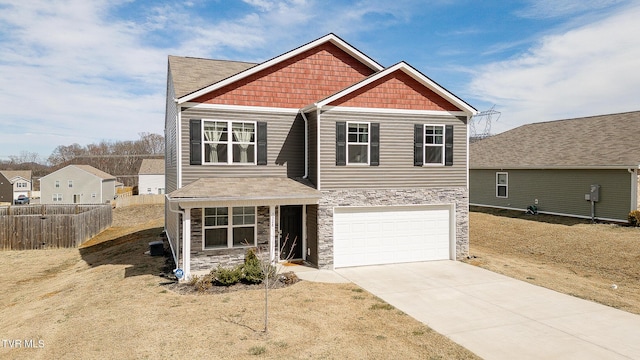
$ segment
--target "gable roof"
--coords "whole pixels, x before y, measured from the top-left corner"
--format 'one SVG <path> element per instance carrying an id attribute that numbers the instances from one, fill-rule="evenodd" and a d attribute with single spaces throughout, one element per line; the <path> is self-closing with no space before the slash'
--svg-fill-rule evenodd
<path id="1" fill-rule="evenodd" d="M 216 83 L 231 76 L 257 65 L 254 63 L 234 61 L 204 59 L 198 58 L 173 56 L 169 55 L 168 62 L 176 97 L 179 98 L 188 94 Z"/>
<path id="2" fill-rule="evenodd" d="M 470 169 L 583 168 L 636 168 L 640 166 L 640 111 L 528 124 L 470 144 Z"/>
<path id="3" fill-rule="evenodd" d="M 319 108 L 331 103 L 364 87 L 386 76 L 399 71 L 403 72 L 421 84 L 449 102 L 468 115 L 475 115 L 478 111 L 470 105 L 447 90 L 405 62 L 403 61 L 376 73 L 351 86 L 328 97 L 304 109 L 306 111 L 312 108 Z"/>
<path id="4" fill-rule="evenodd" d="M 27 181 L 31 181 L 32 177 L 32 171 L 30 170 L 0 170 L 0 171 L 4 176 L 8 180 L 13 183 L 15 178 L 21 178 Z"/>
<path id="5" fill-rule="evenodd" d="M 65 167 L 57 170 L 41 178 L 40 181 L 43 179 L 48 177 L 58 172 L 71 167 L 74 167 L 93 175 L 103 180 L 113 180 L 117 179 L 113 176 L 89 165 L 69 165 Z"/>
<path id="6" fill-rule="evenodd" d="M 165 159 L 143 159 L 141 163 L 140 168 L 138 174 L 141 175 L 161 175 L 165 174 Z"/>
<path id="7" fill-rule="evenodd" d="M 203 95 L 245 78 L 263 70 L 287 60 L 306 51 L 325 43 L 330 42 L 373 70 L 378 71 L 382 70 L 383 66 L 379 64 L 334 34 L 331 33 L 320 38 L 255 66 L 248 67 L 234 75 L 229 76 L 202 88 L 183 95 L 179 95 L 176 89 L 176 95 L 178 98 L 178 105 L 197 98 Z"/>

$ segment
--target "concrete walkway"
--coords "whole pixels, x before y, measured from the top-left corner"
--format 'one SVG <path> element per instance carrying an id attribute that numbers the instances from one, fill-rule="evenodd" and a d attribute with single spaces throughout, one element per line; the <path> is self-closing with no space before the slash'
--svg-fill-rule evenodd
<path id="1" fill-rule="evenodd" d="M 566 295 L 520 281 L 460 262 L 448 261 L 428 262 L 338 269 L 334 272 L 358 285 L 485 359 L 640 359 L 640 316 Z M 326 279 L 331 280 L 335 275 L 326 274 Z"/>

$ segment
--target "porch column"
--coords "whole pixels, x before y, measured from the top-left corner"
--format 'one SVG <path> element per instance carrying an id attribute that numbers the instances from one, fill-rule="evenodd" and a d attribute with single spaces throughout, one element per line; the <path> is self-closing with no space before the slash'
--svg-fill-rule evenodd
<path id="1" fill-rule="evenodd" d="M 269 258 L 271 262 L 275 262 L 275 251 L 274 246 L 276 242 L 275 226 L 276 222 L 276 216 L 275 205 L 270 205 L 269 212 L 270 221 L 269 234 Z"/>
<path id="2" fill-rule="evenodd" d="M 191 208 L 187 208 L 184 212 L 183 223 L 183 267 L 184 275 L 183 279 L 187 281 L 190 277 L 190 259 L 191 231 L 190 227 L 191 225 L 190 212 Z"/>

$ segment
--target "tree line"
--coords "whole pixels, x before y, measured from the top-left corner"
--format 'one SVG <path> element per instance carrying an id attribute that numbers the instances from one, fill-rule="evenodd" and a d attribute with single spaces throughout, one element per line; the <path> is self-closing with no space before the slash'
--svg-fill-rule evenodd
<path id="1" fill-rule="evenodd" d="M 42 159 L 39 154 L 26 151 L 22 151 L 19 155 L 9 156 L 9 161 L 0 161 L 0 170 L 31 170 L 34 180 L 68 165 L 75 164 L 89 165 L 117 177 L 118 181 L 122 182 L 127 186 L 137 186 L 137 175 L 141 160 L 145 158 L 164 158 L 164 136 L 145 132 L 137 134 L 141 137 L 137 140 L 117 141 L 109 141 L 103 140 L 98 143 L 94 143 L 83 146 L 76 143 L 69 145 L 58 145 L 46 160 Z"/>

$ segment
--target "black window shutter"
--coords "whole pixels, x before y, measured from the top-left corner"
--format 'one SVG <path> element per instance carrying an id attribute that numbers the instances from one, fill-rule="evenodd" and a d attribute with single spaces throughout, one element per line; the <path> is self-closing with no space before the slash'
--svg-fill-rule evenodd
<path id="1" fill-rule="evenodd" d="M 423 149 L 423 134 L 424 128 L 422 124 L 415 124 L 414 127 L 414 166 L 422 166 L 424 162 L 423 157 L 424 152 Z"/>
<path id="2" fill-rule="evenodd" d="M 190 165 L 202 165 L 202 144 L 201 123 L 201 119 L 190 119 L 189 135 L 190 141 Z"/>
<path id="3" fill-rule="evenodd" d="M 257 165 L 267 165 L 267 122 L 258 122 L 257 125 Z"/>
<path id="4" fill-rule="evenodd" d="M 370 126 L 370 166 L 379 166 L 379 151 L 380 147 L 379 140 L 379 123 L 371 123 Z"/>
<path id="5" fill-rule="evenodd" d="M 336 166 L 346 166 L 346 122 L 336 122 Z"/>
<path id="6" fill-rule="evenodd" d="M 445 166 L 452 166 L 453 164 L 453 140 L 454 136 L 453 129 L 453 125 L 446 125 L 445 128 Z"/>

